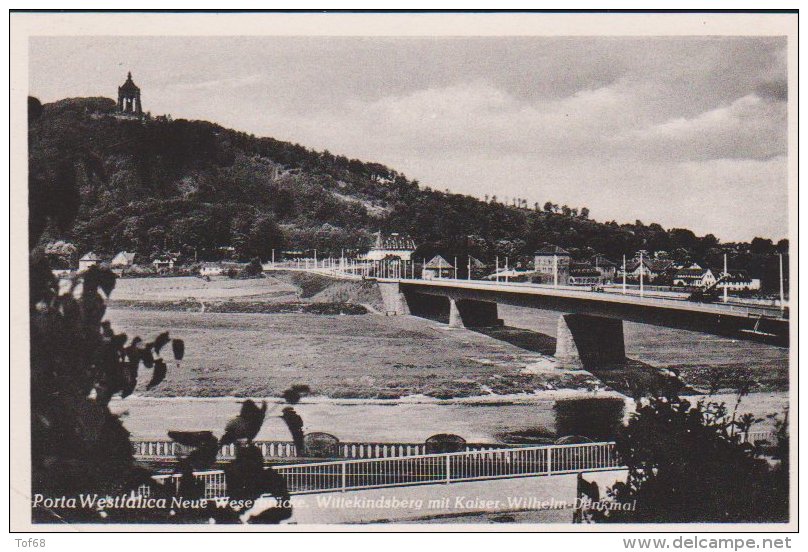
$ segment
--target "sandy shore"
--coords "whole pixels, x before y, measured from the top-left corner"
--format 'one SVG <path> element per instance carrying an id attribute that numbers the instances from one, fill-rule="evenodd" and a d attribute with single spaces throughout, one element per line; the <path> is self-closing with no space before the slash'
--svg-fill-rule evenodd
<path id="1" fill-rule="evenodd" d="M 445 400 L 414 396 L 396 400 L 308 398 L 294 407 L 304 419 L 306 432 L 323 431 L 333 434 L 343 441 L 404 442 L 420 442 L 437 433 L 456 433 L 471 442 L 499 442 L 498 435 L 506 432 L 533 430 L 553 431 L 555 427 L 553 405 L 559 398 L 595 396 L 589 391 L 558 390 L 533 394 L 479 397 Z M 115 413 L 125 413 L 124 423 L 135 438 L 165 438 L 167 430 L 212 430 L 219 434 L 227 421 L 238 412 L 240 398 L 230 397 L 212 398 L 179 397 L 175 398 L 130 397 L 124 400 L 114 400 L 110 405 Z M 772 414 L 781 414 L 788 403 L 788 394 L 783 392 L 754 393 L 744 398 L 738 413 L 750 412 L 763 419 L 753 430 L 767 430 L 773 428 Z M 276 398 L 268 398 L 270 409 L 258 439 L 289 440 L 289 434 L 282 420 L 276 417 L 284 405 Z M 715 399 L 734 406 L 735 395 L 717 395 Z M 598 392 L 599 397 L 617 394 Z M 627 413 L 634 405 L 627 401 Z"/>

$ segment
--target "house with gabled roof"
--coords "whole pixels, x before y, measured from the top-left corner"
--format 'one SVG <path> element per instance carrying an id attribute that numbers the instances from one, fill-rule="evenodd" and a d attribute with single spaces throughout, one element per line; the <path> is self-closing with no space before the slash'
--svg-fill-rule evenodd
<path id="1" fill-rule="evenodd" d="M 571 256 L 568 251 L 554 244 L 546 243 L 534 253 L 534 269 L 543 283 L 556 283 L 560 285 L 568 285 L 569 279 Z"/>
<path id="2" fill-rule="evenodd" d="M 95 266 L 103 262 L 103 258 L 99 255 L 92 251 L 89 251 L 83 256 L 79 259 L 79 271 L 83 271 L 88 269 L 93 266 Z"/>
<path id="3" fill-rule="evenodd" d="M 448 278 L 452 278 L 454 273 L 455 267 L 440 255 L 438 254 L 433 257 L 430 261 L 423 265 L 422 270 L 422 279 L 426 280 Z"/>
<path id="4" fill-rule="evenodd" d="M 383 236 L 381 232 L 377 232 L 373 247 L 364 256 L 364 260 L 373 261 L 395 258 L 405 261 L 410 261 L 416 248 L 415 242 L 410 238 L 396 233 L 392 233 L 387 236 Z"/>

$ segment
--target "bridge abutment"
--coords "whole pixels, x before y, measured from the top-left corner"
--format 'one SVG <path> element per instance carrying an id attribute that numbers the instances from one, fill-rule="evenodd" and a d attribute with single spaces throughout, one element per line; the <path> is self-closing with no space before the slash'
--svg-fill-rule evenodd
<path id="1" fill-rule="evenodd" d="M 562 365 L 586 369 L 592 367 L 602 368 L 611 365 L 624 364 L 626 360 L 625 353 L 625 346 L 622 320 L 582 314 L 568 314 L 559 316 L 556 339 L 556 349 L 555 356 Z"/>
<path id="2" fill-rule="evenodd" d="M 410 314 L 409 306 L 405 296 L 397 282 L 378 282 L 379 289 L 384 307 L 385 314 L 404 315 Z"/>

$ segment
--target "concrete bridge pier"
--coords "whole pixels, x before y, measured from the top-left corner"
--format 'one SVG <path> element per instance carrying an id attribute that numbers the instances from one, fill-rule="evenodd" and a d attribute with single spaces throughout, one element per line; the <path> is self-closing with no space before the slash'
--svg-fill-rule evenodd
<path id="1" fill-rule="evenodd" d="M 464 324 L 458 307 L 458 300 L 450 297 L 449 300 L 449 327 L 456 328 L 463 328 Z"/>
<path id="2" fill-rule="evenodd" d="M 485 301 L 466 299 L 451 300 L 456 307 L 462 326 L 467 327 L 494 327 L 503 325 L 503 320 L 498 317 L 498 308 L 496 302 Z"/>
<path id="3" fill-rule="evenodd" d="M 498 316 L 498 311 L 497 304 L 493 302 L 465 299 L 456 299 L 449 296 L 449 326 L 456 328 L 473 328 L 503 326 L 503 321 Z"/>
<path id="4" fill-rule="evenodd" d="M 568 314 L 559 316 L 555 357 L 564 367 L 575 367 L 585 369 L 592 367 L 600 368 L 624 364 L 626 360 L 625 351 L 625 346 L 622 320 L 582 314 Z"/>

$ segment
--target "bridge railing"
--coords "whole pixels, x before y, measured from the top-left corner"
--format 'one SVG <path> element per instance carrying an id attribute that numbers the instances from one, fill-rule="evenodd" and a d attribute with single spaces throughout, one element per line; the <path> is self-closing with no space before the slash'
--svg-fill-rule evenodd
<path id="1" fill-rule="evenodd" d="M 621 469 L 613 442 L 496 449 L 439 454 L 427 454 L 405 457 L 347 460 L 279 466 L 273 468 L 285 479 L 290 495 L 430 484 L 449 484 L 458 482 L 536 476 L 547 476 L 594 471 Z M 226 496 L 226 478 L 223 470 L 194 471 L 194 477 L 205 483 L 205 499 Z M 154 475 L 155 483 L 171 486 L 172 492 L 177 493 L 182 476 L 178 474 Z M 138 493 L 148 496 L 150 491 L 148 486 L 142 486 Z"/>
<path id="2" fill-rule="evenodd" d="M 426 443 L 343 442 L 339 442 L 335 447 L 333 458 L 358 459 L 369 459 L 403 457 L 426 454 L 427 448 Z M 187 454 L 191 449 L 170 440 L 154 440 L 132 439 L 135 459 L 157 461 L 175 459 L 178 455 Z M 254 443 L 261 451 L 264 458 L 289 459 L 300 457 L 294 443 L 290 441 L 261 440 Z M 492 443 L 465 443 L 465 451 L 473 451 L 517 447 L 521 445 L 508 445 Z M 218 456 L 219 460 L 230 460 L 235 458 L 236 448 L 234 444 L 229 444 L 221 447 Z"/>

